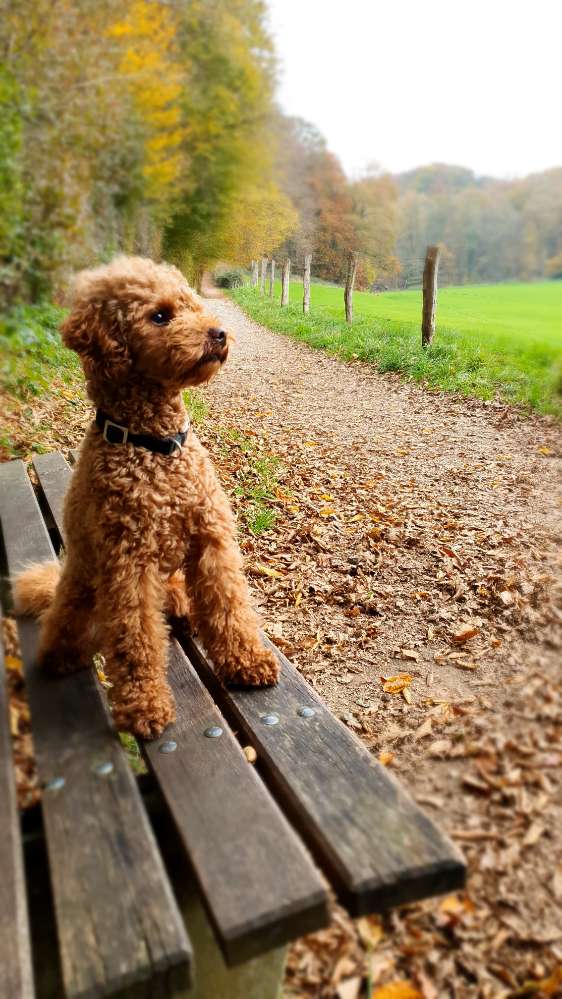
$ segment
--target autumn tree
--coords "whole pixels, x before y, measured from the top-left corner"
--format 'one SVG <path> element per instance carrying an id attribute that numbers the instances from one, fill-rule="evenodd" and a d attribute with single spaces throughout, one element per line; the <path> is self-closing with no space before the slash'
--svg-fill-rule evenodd
<path id="1" fill-rule="evenodd" d="M 394 282 L 400 270 L 400 264 L 394 253 L 397 231 L 398 190 L 392 178 L 387 174 L 381 174 L 376 168 L 372 168 L 366 175 L 351 185 L 352 209 L 352 221 L 356 242 L 356 249 L 360 256 L 356 282 L 358 287 L 370 287 L 375 281 L 381 286 Z"/>
<path id="2" fill-rule="evenodd" d="M 265 134 L 274 86 L 274 64 L 272 43 L 265 26 L 265 7 L 261 0 L 192 0 L 182 11 L 178 42 L 184 63 L 188 68 L 188 80 L 181 101 L 185 135 L 183 147 L 189 162 L 186 187 L 180 205 L 165 230 L 165 251 L 179 262 L 197 284 L 208 265 L 226 255 L 231 237 L 231 214 L 240 210 L 236 203 L 248 194 L 249 188 L 271 175 L 272 157 Z"/>
<path id="3" fill-rule="evenodd" d="M 229 220 L 223 231 L 222 254 L 226 259 L 237 261 L 246 265 L 253 259 L 270 254 L 272 250 L 282 244 L 286 239 L 298 226 L 298 215 L 292 204 L 273 182 L 266 185 L 250 185 L 240 194 L 229 216 Z"/>

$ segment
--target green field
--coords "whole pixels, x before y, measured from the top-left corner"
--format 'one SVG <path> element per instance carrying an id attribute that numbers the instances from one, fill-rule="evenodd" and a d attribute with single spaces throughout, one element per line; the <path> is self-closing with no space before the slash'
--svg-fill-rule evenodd
<path id="1" fill-rule="evenodd" d="M 354 296 L 354 322 L 351 328 L 343 320 L 343 289 L 329 285 L 312 285 L 311 310 L 307 318 L 302 315 L 302 284 L 293 281 L 290 291 L 290 305 L 282 310 L 279 306 L 280 287 L 277 282 L 275 301 L 262 297 L 253 289 L 246 287 L 232 292 L 234 298 L 252 317 L 271 329 L 302 339 L 314 347 L 335 353 L 347 359 L 360 359 L 374 364 L 382 372 L 395 371 L 431 386 L 487 399 L 499 397 L 509 402 L 530 406 L 542 412 L 562 415 L 562 282 L 487 285 L 446 288 L 439 290 L 436 333 L 431 348 L 423 350 L 420 343 L 421 291 L 390 292 L 378 294 L 357 291 Z"/>

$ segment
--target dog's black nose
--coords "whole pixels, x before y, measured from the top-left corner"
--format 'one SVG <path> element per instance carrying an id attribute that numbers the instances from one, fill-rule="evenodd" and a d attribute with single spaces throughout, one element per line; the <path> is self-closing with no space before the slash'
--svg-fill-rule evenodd
<path id="1" fill-rule="evenodd" d="M 210 328 L 209 331 L 209 335 L 211 339 L 219 344 L 219 345 L 224 346 L 226 342 L 226 335 L 225 331 L 217 328 Z"/>

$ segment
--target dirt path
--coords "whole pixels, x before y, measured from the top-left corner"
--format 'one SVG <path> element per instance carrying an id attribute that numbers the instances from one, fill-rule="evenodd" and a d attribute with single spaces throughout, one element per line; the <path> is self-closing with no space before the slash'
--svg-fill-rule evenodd
<path id="1" fill-rule="evenodd" d="M 546 979 L 562 967 L 562 868 L 560 626 L 560 429 L 538 417 L 525 420 L 506 407 L 429 393 L 358 364 L 346 364 L 257 326 L 226 299 L 216 299 L 211 306 L 238 338 L 226 371 L 204 392 L 211 411 L 206 424 L 237 428 L 262 453 L 279 457 L 282 464 L 276 496 L 277 520 L 272 530 L 245 544 L 246 560 L 269 632 L 338 713 L 387 765 L 392 766 L 424 806 L 463 844 L 471 869 L 468 897 L 412 907 L 378 925 L 362 923 L 359 935 L 338 915 L 333 928 L 293 949 L 287 986 L 291 995 L 334 996 L 350 979 L 362 977 L 370 960 L 373 983 L 407 979 L 425 996 L 496 997 L 516 995 L 525 982 Z M 381 679 L 401 674 L 404 691 L 385 692 Z M 546 986 L 524 993 L 557 995 Z M 213 431 L 202 430 L 212 450 Z"/>

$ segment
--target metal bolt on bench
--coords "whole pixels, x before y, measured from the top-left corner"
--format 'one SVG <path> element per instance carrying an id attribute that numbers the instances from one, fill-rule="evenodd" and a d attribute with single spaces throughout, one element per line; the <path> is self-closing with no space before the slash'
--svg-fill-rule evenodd
<path id="1" fill-rule="evenodd" d="M 150 773 L 136 780 L 121 746 L 93 672 L 85 671 L 53 681 L 36 667 L 38 623 L 22 618 L 18 623 L 39 779 L 44 789 L 41 806 L 26 815 L 23 842 L 16 806 L 3 662 L 0 667 L 0 873 L 3 890 L 0 918 L 0 999 L 89 999 L 104 996 L 180 999 L 277 999 L 287 943 L 328 923 L 328 883 L 354 917 L 463 887 L 466 867 L 457 849 L 351 732 L 333 716 L 292 664 L 274 646 L 282 668 L 279 686 L 257 690 L 224 689 L 196 641 L 179 633 L 169 645 L 169 678 L 177 703 L 177 720 L 160 741 L 140 745 Z M 6 563 L 4 573 L 10 577 L 31 562 L 53 560 L 64 539 L 61 509 L 72 470 L 61 454 L 36 455 L 37 496 L 21 460 L 0 466 L 0 515 Z M 256 749 L 260 768 L 250 766 L 241 747 L 249 742 Z"/>

